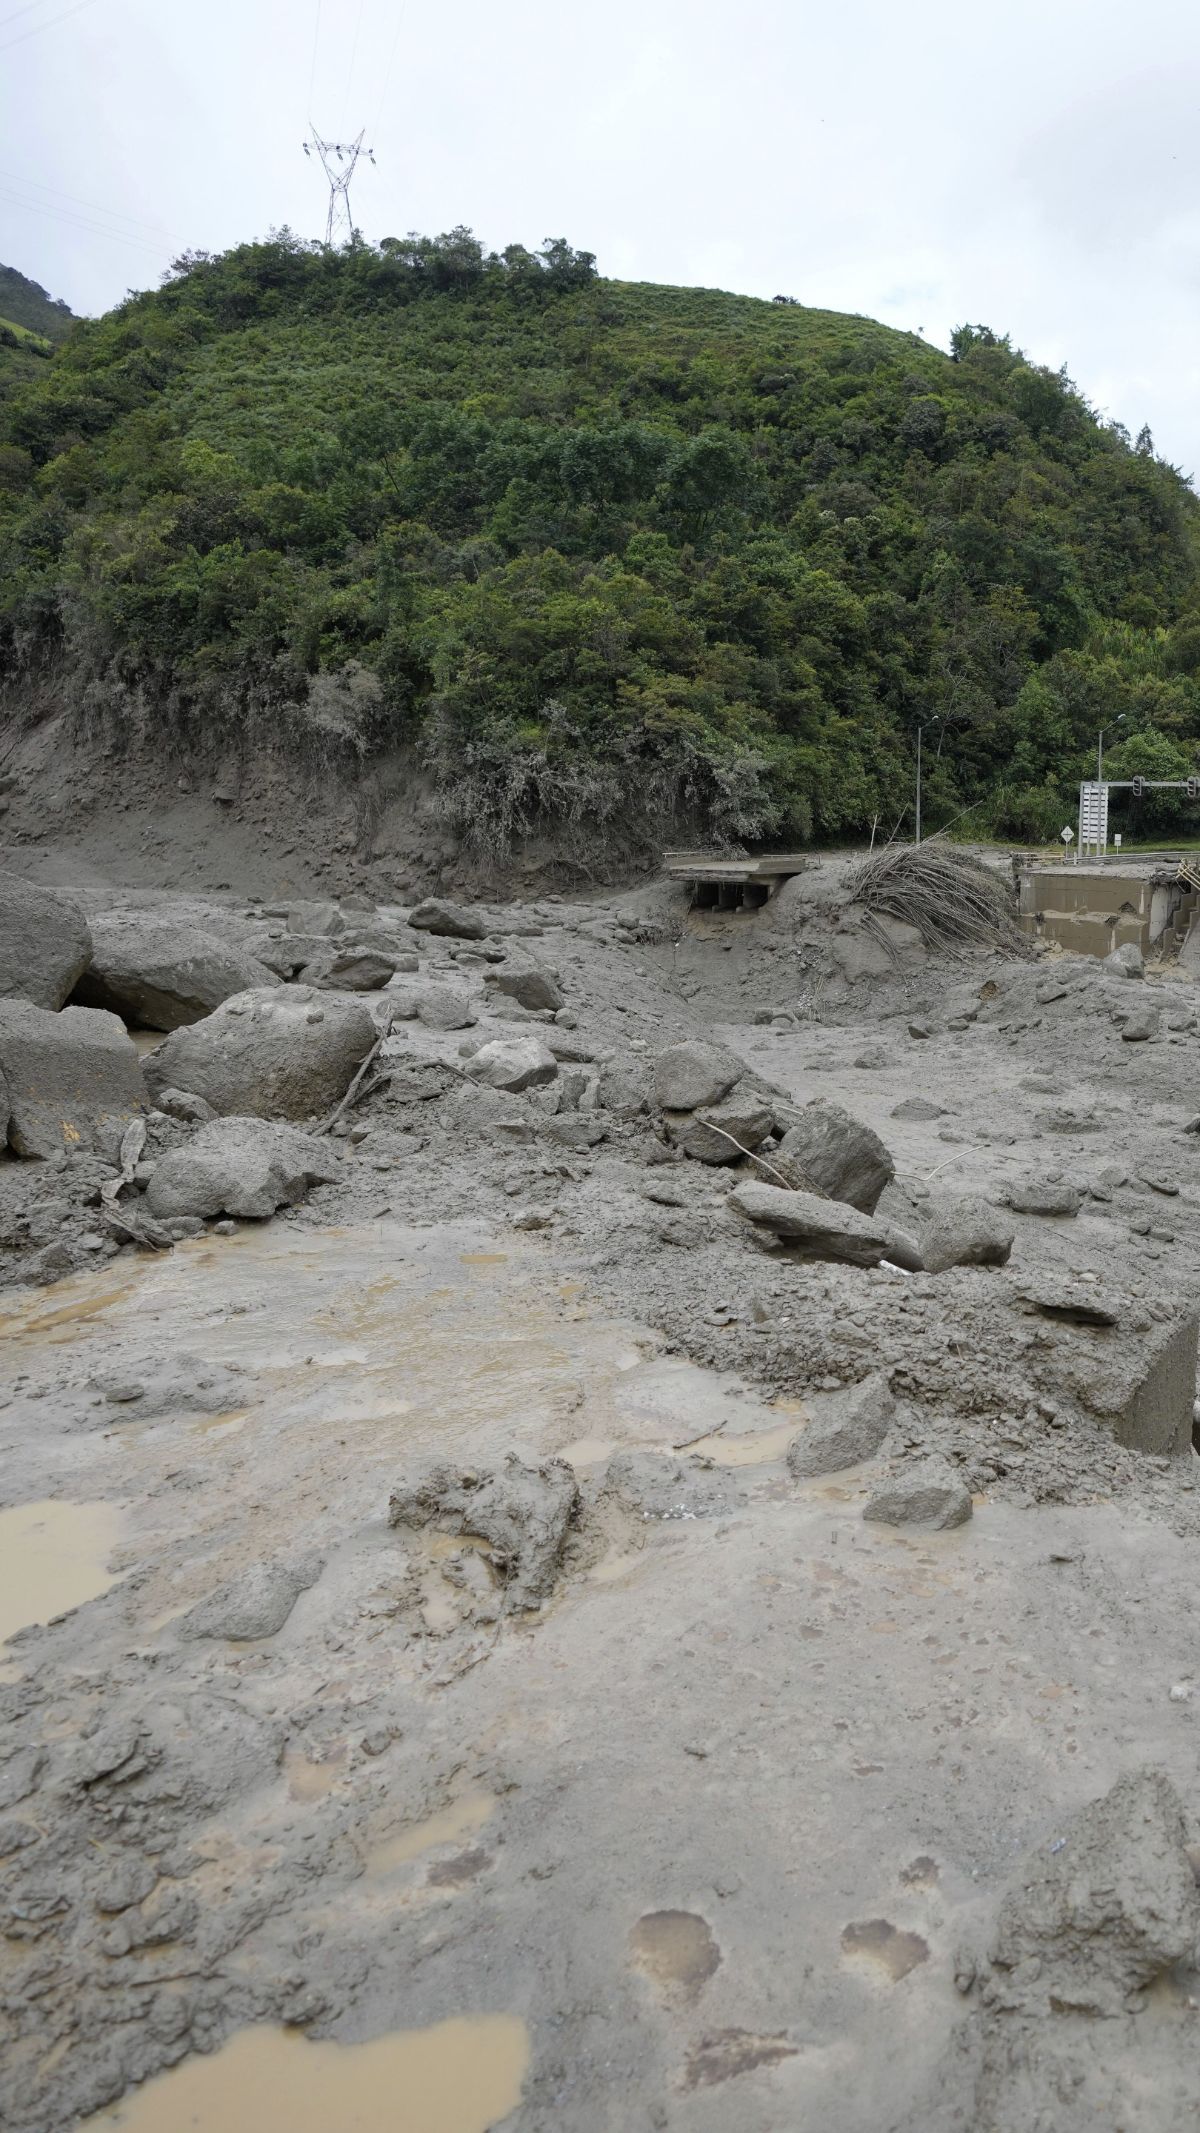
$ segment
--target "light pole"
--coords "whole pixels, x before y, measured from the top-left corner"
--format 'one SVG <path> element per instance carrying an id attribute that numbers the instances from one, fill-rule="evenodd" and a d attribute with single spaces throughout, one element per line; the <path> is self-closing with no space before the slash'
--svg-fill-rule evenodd
<path id="1" fill-rule="evenodd" d="M 1121 714 L 1106 728 L 1101 728 L 1098 734 L 1097 753 L 1097 785 L 1103 785 L 1103 742 L 1105 733 L 1126 722 L 1126 714 Z"/>

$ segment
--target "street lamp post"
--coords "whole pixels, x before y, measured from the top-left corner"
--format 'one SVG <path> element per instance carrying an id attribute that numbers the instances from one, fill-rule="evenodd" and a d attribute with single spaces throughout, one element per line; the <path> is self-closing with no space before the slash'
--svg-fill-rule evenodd
<path id="1" fill-rule="evenodd" d="M 919 724 L 917 730 L 915 814 L 915 842 L 918 846 L 922 840 L 922 747 L 923 727 Z M 930 723 L 940 726 L 942 721 L 940 716 L 933 719 Z"/>
<path id="2" fill-rule="evenodd" d="M 1097 785 L 1103 785 L 1103 742 L 1105 733 L 1126 722 L 1126 714 L 1121 714 L 1106 728 L 1101 728 L 1098 734 L 1097 753 Z"/>

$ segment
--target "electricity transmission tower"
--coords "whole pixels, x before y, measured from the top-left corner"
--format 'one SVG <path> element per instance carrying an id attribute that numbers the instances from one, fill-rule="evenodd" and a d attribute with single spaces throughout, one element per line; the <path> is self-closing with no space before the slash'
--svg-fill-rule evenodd
<path id="1" fill-rule="evenodd" d="M 318 135 L 314 126 L 311 131 L 312 150 L 307 140 L 302 144 L 307 157 L 315 150 L 329 184 L 329 197 L 325 241 L 328 246 L 351 242 L 354 235 L 349 199 L 349 189 L 359 158 L 364 155 L 374 164 L 373 150 L 362 147 L 364 129 L 349 143 L 328 142 Z"/>

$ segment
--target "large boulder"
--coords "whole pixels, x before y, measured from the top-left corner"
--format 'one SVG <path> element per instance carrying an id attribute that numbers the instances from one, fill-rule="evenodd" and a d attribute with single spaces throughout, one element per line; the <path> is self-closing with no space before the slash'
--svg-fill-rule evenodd
<path id="1" fill-rule="evenodd" d="M 744 1070 L 740 1063 L 719 1047 L 700 1040 L 689 1040 L 671 1046 L 656 1056 L 654 1064 L 654 1088 L 658 1104 L 666 1111 L 694 1110 L 706 1105 L 720 1103 L 741 1078 Z"/>
<path id="2" fill-rule="evenodd" d="M 257 989 L 236 995 L 203 1020 L 170 1034 L 145 1063 L 151 1094 L 170 1088 L 202 1096 L 220 1116 L 304 1118 L 320 1115 L 339 1100 L 379 1035 L 370 1012 L 360 998 L 293 986 L 276 990 Z"/>
<path id="3" fill-rule="evenodd" d="M 146 1192 L 146 1205 L 160 1220 L 185 1214 L 205 1218 L 227 1215 L 245 1219 L 266 1219 L 280 1206 L 299 1203 L 311 1184 L 335 1180 L 341 1167 L 328 1142 L 284 1124 L 251 1118 L 225 1116 L 203 1126 L 188 1143 L 157 1161 Z"/>
<path id="4" fill-rule="evenodd" d="M 723 1165 L 736 1162 L 760 1146 L 773 1129 L 772 1109 L 750 1093 L 744 1096 L 736 1092 L 722 1104 L 707 1106 L 695 1112 L 664 1112 L 664 1120 L 669 1137 L 689 1158 L 711 1165 Z"/>
<path id="5" fill-rule="evenodd" d="M 23 1000 L 0 1000 L 0 1080 L 7 1088 L 9 1112 L 8 1143 L 19 1157 L 46 1158 L 84 1146 L 111 1158 L 130 1118 L 145 1109 L 145 1091 L 139 1057 L 120 1020 L 109 1013 L 73 1006 L 55 1014 Z"/>
<path id="6" fill-rule="evenodd" d="M 279 977 L 234 944 L 198 927 L 140 912 L 100 914 L 92 921 L 92 960 L 74 990 L 77 1003 L 118 1013 L 125 1021 L 169 1032 L 202 1019 L 225 1000 L 245 990 L 275 986 Z"/>
<path id="7" fill-rule="evenodd" d="M 865 1214 L 873 1214 L 882 1193 L 896 1173 L 893 1159 L 879 1136 L 832 1101 L 815 1100 L 796 1113 L 778 1149 L 779 1167 L 801 1189 L 810 1189 L 858 1209 Z"/>
<path id="8" fill-rule="evenodd" d="M 446 937 L 476 940 L 484 939 L 490 930 L 485 920 L 475 912 L 441 899 L 430 897 L 425 899 L 411 911 L 408 922 L 410 927 Z"/>
<path id="9" fill-rule="evenodd" d="M 926 1271 L 937 1273 L 959 1265 L 999 1266 L 1008 1263 L 1016 1231 L 1011 1220 L 991 1203 L 975 1195 L 940 1195 L 921 1204 L 920 1245 Z"/>
<path id="10" fill-rule="evenodd" d="M 486 1043 L 465 1062 L 464 1072 L 472 1079 L 494 1089 L 516 1093 L 552 1082 L 557 1075 L 558 1067 L 553 1055 L 537 1038 L 530 1036 L 512 1040 L 496 1040 Z"/>
<path id="11" fill-rule="evenodd" d="M 34 885 L 10 873 L 0 873 L 0 998 L 22 998 L 47 1011 L 58 1009 L 66 1002 L 88 962 L 93 940 L 84 911 L 66 895 Z"/>
<path id="12" fill-rule="evenodd" d="M 303 966 L 300 974 L 302 982 L 324 989 L 358 992 L 379 991 L 389 984 L 400 968 L 416 970 L 419 960 L 413 955 L 404 955 L 401 951 L 370 946 L 347 946 L 329 958 L 321 957 Z"/>
<path id="13" fill-rule="evenodd" d="M 822 1199 L 812 1194 L 789 1190 L 749 1180 L 733 1188 L 727 1203 L 746 1219 L 805 1249 L 811 1256 L 837 1259 L 869 1267 L 892 1255 L 895 1237 L 888 1225 L 838 1201 Z"/>
<path id="14" fill-rule="evenodd" d="M 522 968 L 509 968 L 487 973 L 484 980 L 485 986 L 516 1001 L 520 1005 L 531 1011 L 556 1011 L 564 1007 L 564 995 L 556 980 L 546 971 L 530 966 Z"/>

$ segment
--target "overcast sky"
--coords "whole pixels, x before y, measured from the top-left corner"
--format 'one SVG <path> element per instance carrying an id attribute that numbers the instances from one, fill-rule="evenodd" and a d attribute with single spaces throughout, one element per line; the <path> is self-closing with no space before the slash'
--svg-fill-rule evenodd
<path id="1" fill-rule="evenodd" d="M 321 236 L 326 205 L 319 168 L 300 151 L 309 116 L 328 137 L 366 131 L 379 159 L 354 184 L 354 219 L 369 238 L 468 223 L 492 246 L 564 234 L 617 277 L 711 286 L 868 314 L 941 343 L 963 319 L 1006 330 L 1037 360 L 1067 368 L 1095 405 L 1135 430 L 1149 420 L 1160 455 L 1200 471 L 1200 9 L 1190 0 L 1015 0 L 985 11 L 964 0 L 757 0 L 747 7 L 702 0 L 439 0 L 0 0 L 0 256 L 87 313 L 156 282 L 164 264 L 183 247 L 222 248 L 282 223 Z"/>

